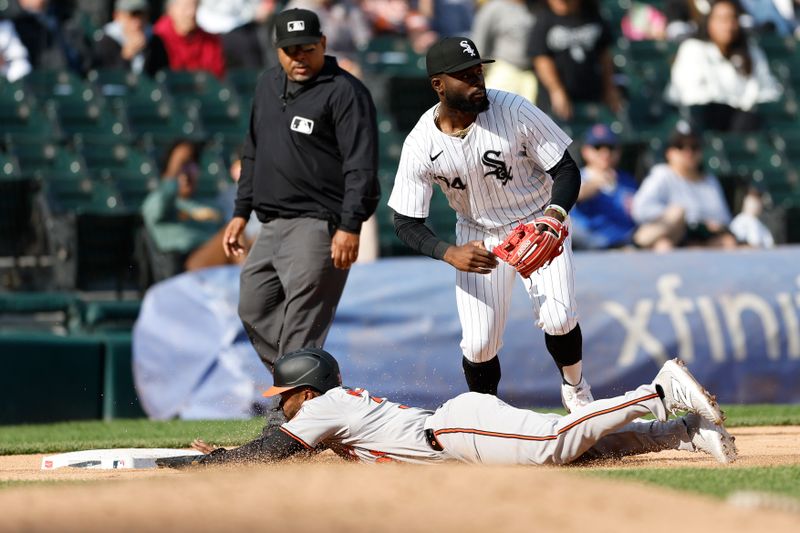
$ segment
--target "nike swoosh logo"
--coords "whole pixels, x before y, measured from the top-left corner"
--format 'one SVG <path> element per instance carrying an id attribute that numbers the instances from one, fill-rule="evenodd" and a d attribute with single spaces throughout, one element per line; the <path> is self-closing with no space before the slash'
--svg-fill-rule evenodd
<path id="1" fill-rule="evenodd" d="M 431 162 L 435 161 L 438 157 L 442 155 L 443 151 L 443 150 L 436 155 L 435 156 L 431 155 L 429 156 L 431 161 Z"/>

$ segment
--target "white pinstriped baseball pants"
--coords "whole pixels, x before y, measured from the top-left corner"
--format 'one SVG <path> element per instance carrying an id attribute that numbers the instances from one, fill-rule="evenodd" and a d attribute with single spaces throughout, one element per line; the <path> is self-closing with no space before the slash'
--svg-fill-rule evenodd
<path id="1" fill-rule="evenodd" d="M 514 283 L 518 277 L 516 270 L 500 260 L 498 266 L 488 274 L 481 274 L 457 271 L 456 298 L 462 330 L 461 348 L 465 358 L 472 362 L 485 362 L 494 357 L 502 347 L 502 339 L 509 311 Z M 571 237 L 565 240 L 563 253 L 548 266 L 532 274 L 530 278 L 523 281 L 532 303 L 536 325 L 549 335 L 563 335 L 574 329 L 578 322 Z M 469 241 L 482 240 L 489 251 L 506 237 L 517 224 L 490 230 L 459 221 L 456 226 L 456 238 L 459 246 Z"/>

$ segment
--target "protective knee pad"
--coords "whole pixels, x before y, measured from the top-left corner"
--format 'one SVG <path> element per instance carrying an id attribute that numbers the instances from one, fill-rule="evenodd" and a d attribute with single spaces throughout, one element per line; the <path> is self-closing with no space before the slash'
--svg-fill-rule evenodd
<path id="1" fill-rule="evenodd" d="M 480 363 L 474 363 L 465 358 L 462 358 L 462 365 L 469 390 L 472 392 L 477 392 L 487 394 L 497 395 L 498 386 L 501 376 L 500 359 L 496 356 L 488 361 Z"/>
<path id="2" fill-rule="evenodd" d="M 576 312 L 560 304 L 552 303 L 546 303 L 539 312 L 539 324 L 542 330 L 547 334 L 553 336 L 563 336 L 574 330 L 578 323 L 578 317 Z"/>
<path id="3" fill-rule="evenodd" d="M 496 356 L 502 346 L 501 338 L 495 338 L 496 336 L 491 335 L 487 338 L 479 337 L 469 337 L 465 331 L 460 345 L 464 358 L 471 362 L 478 363 L 487 362 Z"/>
<path id="4" fill-rule="evenodd" d="M 582 360 L 582 335 L 579 324 L 576 324 L 574 328 L 565 335 L 551 335 L 545 332 L 545 342 L 548 350 L 559 368 L 575 364 Z"/>

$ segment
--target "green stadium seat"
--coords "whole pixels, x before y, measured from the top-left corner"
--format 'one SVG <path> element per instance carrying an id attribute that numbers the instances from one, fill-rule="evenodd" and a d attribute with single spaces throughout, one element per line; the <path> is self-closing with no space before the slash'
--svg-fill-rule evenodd
<path id="1" fill-rule="evenodd" d="M 258 81 L 262 71 L 254 69 L 233 69 L 228 72 L 226 78 L 229 84 L 233 86 L 241 98 L 252 98 L 255 92 Z"/>
<path id="2" fill-rule="evenodd" d="M 72 175 L 77 179 L 86 175 L 87 167 L 81 157 L 70 150 L 52 142 L 39 143 L 24 142 L 11 144 L 10 149 L 20 162 L 20 166 L 25 174 L 34 174 L 43 179 L 49 179 L 51 173 L 62 177 Z"/>
<path id="3" fill-rule="evenodd" d="M 21 174 L 18 162 L 14 157 L 0 152 L 0 180 L 4 180 L 12 178 L 18 178 Z"/>
<path id="4" fill-rule="evenodd" d="M 123 169 L 109 170 L 107 178 L 115 187 L 119 191 L 126 209 L 138 212 L 147 196 L 158 186 L 159 181 L 158 177 L 154 174 L 148 177 L 141 174 L 140 172 Z"/>
<path id="5" fill-rule="evenodd" d="M 799 50 L 795 39 L 791 37 L 783 37 L 777 34 L 763 33 L 758 35 L 757 43 L 762 49 L 770 60 L 777 59 L 791 59 Z"/>
<path id="6" fill-rule="evenodd" d="M 599 103 L 573 102 L 573 117 L 568 121 L 561 122 L 560 125 L 564 131 L 574 139 L 578 139 L 582 137 L 587 130 L 593 125 L 599 123 L 607 124 L 613 131 L 619 135 L 623 135 L 626 130 L 626 120 L 620 116 L 615 115 L 606 105 Z"/>
<path id="7" fill-rule="evenodd" d="M 57 214 L 64 214 L 72 212 L 105 213 L 121 210 L 123 206 L 119 192 L 109 183 L 93 181 L 87 178 L 81 179 L 50 179 L 44 182 L 44 190 L 47 203 L 52 213 Z"/>
<path id="8" fill-rule="evenodd" d="M 131 174 L 138 173 L 144 180 L 158 174 L 157 166 L 151 157 L 135 147 L 127 144 L 119 143 L 105 145 L 93 143 L 80 143 L 77 148 L 85 160 L 94 178 L 106 178 L 113 177 L 116 172 L 122 170 L 127 171 Z"/>
<path id="9" fill-rule="evenodd" d="M 208 132 L 213 133 L 213 137 L 220 140 L 224 143 L 242 143 L 248 131 L 249 125 L 249 115 L 250 109 L 243 107 L 241 103 L 237 100 L 225 103 L 209 104 L 204 104 L 201 108 L 201 114 L 204 127 Z"/>
<path id="10" fill-rule="evenodd" d="M 418 54 L 412 49 L 410 41 L 404 37 L 384 35 L 372 38 L 367 47 L 360 55 L 360 63 L 365 71 L 369 72 L 404 76 L 405 77 L 422 77 L 427 80 L 424 55 Z"/>
<path id="11" fill-rule="evenodd" d="M 78 309 L 78 300 L 75 296 L 65 293 L 43 292 L 12 292 L 10 293 L 0 293 L 0 331 L 5 332 L 14 331 L 18 332 L 27 331 L 49 332 L 63 335 L 68 333 Z"/>
<path id="12" fill-rule="evenodd" d="M 58 70 L 34 69 L 22 80 L 38 98 L 45 99 L 56 97 L 83 99 L 82 93 L 87 87 L 77 74 L 68 70 Z"/>
<path id="13" fill-rule="evenodd" d="M 163 71 L 156 74 L 156 79 L 164 84 L 176 102 L 182 105 L 193 103 L 202 106 L 207 104 L 224 103 L 235 101 L 238 95 L 234 89 L 222 82 L 211 73 L 204 71 Z"/>
<path id="14" fill-rule="evenodd" d="M 726 134 L 716 134 L 706 135 L 706 144 L 723 159 L 729 167 L 729 172 L 733 175 L 752 178 L 756 171 L 766 172 L 772 169 L 782 169 L 785 163 L 784 158 L 772 145 L 771 141 L 764 134 L 751 134 L 730 133 Z"/>
<path id="15" fill-rule="evenodd" d="M 147 138 L 147 142 L 164 145 L 170 143 L 176 139 L 183 138 L 198 141 L 205 139 L 205 133 L 200 122 L 198 110 L 194 107 L 190 107 L 184 111 L 175 107 L 169 100 L 163 100 L 155 105 L 149 102 L 141 104 L 133 103 L 127 106 L 128 119 L 134 134 L 138 137 Z"/>
<path id="16" fill-rule="evenodd" d="M 200 169 L 195 196 L 207 201 L 216 199 L 220 193 L 226 188 L 233 185 L 233 183 L 229 176 L 227 167 L 224 160 L 218 152 L 213 150 L 205 150 L 201 155 L 201 159 L 199 163 Z"/>
<path id="17" fill-rule="evenodd" d="M 62 135 L 57 120 L 54 106 L 45 106 L 41 109 L 28 102 L 5 108 L 0 105 L 0 135 L 8 139 L 17 140 L 21 138 L 32 139 L 38 139 L 43 141 L 60 139 Z"/>
<path id="18" fill-rule="evenodd" d="M 69 136 L 81 135 L 84 140 L 107 139 L 116 139 L 120 141 L 130 141 L 130 135 L 125 125 L 124 117 L 120 117 L 118 113 L 99 102 L 73 102 L 69 103 L 59 103 L 57 113 L 63 133 Z"/>
<path id="19" fill-rule="evenodd" d="M 798 111 L 798 104 L 795 97 L 789 96 L 775 102 L 759 104 L 757 110 L 763 118 L 766 129 L 771 132 L 779 135 L 784 132 L 800 131 L 800 114 Z"/>
<path id="20" fill-rule="evenodd" d="M 101 94 L 115 107 L 123 108 L 127 105 L 138 105 L 147 104 L 156 105 L 169 96 L 167 89 L 148 76 L 144 75 L 140 76 L 124 70 L 105 69 L 90 71 L 87 79 L 95 85 Z"/>

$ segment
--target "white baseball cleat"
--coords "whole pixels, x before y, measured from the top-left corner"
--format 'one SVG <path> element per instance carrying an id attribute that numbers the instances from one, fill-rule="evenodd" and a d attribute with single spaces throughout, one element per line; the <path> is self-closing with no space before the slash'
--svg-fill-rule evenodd
<path id="1" fill-rule="evenodd" d="M 591 393 L 591 388 L 582 376 L 579 384 L 574 386 L 562 381 L 561 390 L 562 405 L 566 408 L 568 412 L 572 412 L 579 408 L 584 406 L 594 401 L 594 399 Z"/>
<path id="2" fill-rule="evenodd" d="M 689 413 L 684 418 L 691 441 L 696 451 L 701 451 L 711 455 L 720 463 L 733 463 L 737 458 L 737 449 L 735 443 L 735 437 L 729 434 L 723 425 L 717 425 L 694 413 Z"/>
<path id="3" fill-rule="evenodd" d="M 655 385 L 660 387 L 664 395 L 663 401 L 667 411 L 674 414 L 678 411 L 685 411 L 696 413 L 708 421 L 718 425 L 722 424 L 725 418 L 714 397 L 699 384 L 682 361 L 676 358 L 666 362 L 653 381 Z"/>

